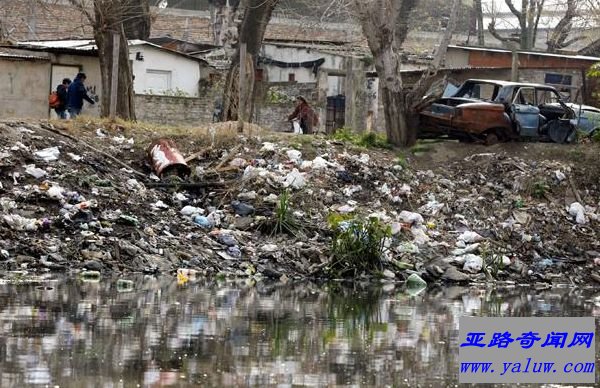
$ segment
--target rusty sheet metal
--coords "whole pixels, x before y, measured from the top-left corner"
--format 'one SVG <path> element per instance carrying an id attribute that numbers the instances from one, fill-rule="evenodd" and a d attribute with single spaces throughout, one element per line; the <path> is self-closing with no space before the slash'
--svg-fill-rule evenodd
<path id="1" fill-rule="evenodd" d="M 191 171 L 184 158 L 177 148 L 175 143 L 171 139 L 162 138 L 152 142 L 147 151 L 150 161 L 157 176 L 169 175 L 175 173 L 182 177 L 190 175 Z"/>

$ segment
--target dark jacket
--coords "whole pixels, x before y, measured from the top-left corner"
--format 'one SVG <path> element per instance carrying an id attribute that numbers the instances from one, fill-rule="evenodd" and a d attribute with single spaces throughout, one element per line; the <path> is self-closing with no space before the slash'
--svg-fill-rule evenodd
<path id="1" fill-rule="evenodd" d="M 67 109 L 68 99 L 68 88 L 67 86 L 63 84 L 59 84 L 56 89 L 56 90 L 60 104 L 54 109 L 57 111 L 63 111 Z"/>
<path id="2" fill-rule="evenodd" d="M 76 78 L 71 84 L 68 89 L 68 107 L 75 109 L 81 109 L 83 106 L 83 101 L 84 99 L 90 103 L 90 104 L 94 104 L 94 101 L 88 96 L 84 85 L 81 79 Z"/>
<path id="3" fill-rule="evenodd" d="M 304 133 L 313 133 L 313 127 L 319 124 L 319 119 L 316 113 L 308 104 L 303 102 L 295 108 L 294 112 L 288 116 L 288 120 L 298 119 L 302 128 Z"/>

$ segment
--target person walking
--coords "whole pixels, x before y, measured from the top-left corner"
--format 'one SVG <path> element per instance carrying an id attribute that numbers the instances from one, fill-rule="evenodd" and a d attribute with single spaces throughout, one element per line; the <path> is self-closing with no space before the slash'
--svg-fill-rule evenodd
<path id="1" fill-rule="evenodd" d="M 318 116 L 313 109 L 308 103 L 305 98 L 301 96 L 297 96 L 295 102 L 295 109 L 293 113 L 288 116 L 288 121 L 298 120 L 300 124 L 303 134 L 311 134 L 314 132 L 314 128 L 318 125 L 319 121 Z"/>
<path id="2" fill-rule="evenodd" d="M 57 86 L 56 91 L 58 98 L 59 103 L 55 108 L 55 112 L 60 119 L 67 119 L 67 112 L 66 114 L 68 103 L 68 89 L 72 81 L 68 78 L 64 78 L 62 83 Z"/>
<path id="3" fill-rule="evenodd" d="M 71 118 L 74 118 L 81 114 L 83 106 L 83 99 L 93 105 L 95 104 L 94 100 L 89 97 L 84 84 L 87 77 L 85 73 L 78 73 L 74 81 L 70 85 L 68 89 L 68 111 Z"/>

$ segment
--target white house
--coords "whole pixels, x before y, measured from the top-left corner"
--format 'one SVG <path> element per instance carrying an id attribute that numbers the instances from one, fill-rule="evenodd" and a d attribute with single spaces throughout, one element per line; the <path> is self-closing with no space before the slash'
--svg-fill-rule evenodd
<path id="1" fill-rule="evenodd" d="M 199 82 L 202 77 L 202 68 L 208 67 L 204 60 L 175 51 L 141 40 L 133 40 L 129 42 L 130 59 L 132 63 L 132 70 L 135 77 L 134 82 L 134 90 L 136 94 L 158 94 L 188 97 L 199 97 Z"/>
<path id="2" fill-rule="evenodd" d="M 134 90 L 136 94 L 146 94 L 171 95 L 185 97 L 199 97 L 199 83 L 202 73 L 202 69 L 208 67 L 206 61 L 141 40 L 129 40 L 129 54 L 134 80 Z M 58 41 L 31 41 L 18 43 L 16 47 L 24 47 L 42 49 L 67 49 L 71 52 L 91 53 L 96 52 L 97 48 L 94 40 L 62 40 Z M 74 77 L 78 69 L 69 69 L 70 73 L 60 74 L 60 77 L 53 77 L 50 88 L 62 77 Z"/>

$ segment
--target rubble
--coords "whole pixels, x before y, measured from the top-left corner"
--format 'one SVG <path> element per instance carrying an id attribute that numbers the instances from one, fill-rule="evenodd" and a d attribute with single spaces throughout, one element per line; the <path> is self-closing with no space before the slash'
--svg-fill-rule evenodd
<path id="1" fill-rule="evenodd" d="M 397 155 L 391 150 L 373 152 L 315 136 L 300 147 L 294 137 L 257 135 L 251 138 L 237 133 L 229 144 L 220 144 L 218 131 L 203 143 L 186 134 L 166 141 L 162 134 L 127 131 L 91 124 L 76 136 L 94 147 L 86 147 L 46 123 L 0 122 L 0 269 L 9 270 L 56 271 L 85 270 L 85 279 L 96 281 L 103 271 L 181 274 L 179 280 L 211 275 L 300 278 L 327 276 L 332 241 L 328 219 L 333 214 L 361 218 L 375 217 L 390 229 L 384 241 L 384 268 L 376 269 L 387 281 L 407 281 L 419 284 L 498 281 L 586 284 L 600 265 L 599 181 L 578 179 L 583 166 L 561 160 L 525 158 L 500 152 L 479 154 L 445 163 L 439 168 L 393 168 Z M 168 159 L 155 145 L 167 144 L 179 154 L 171 175 L 166 164 L 155 164 Z M 291 230 L 275 226 L 283 220 L 293 226 Z"/>

